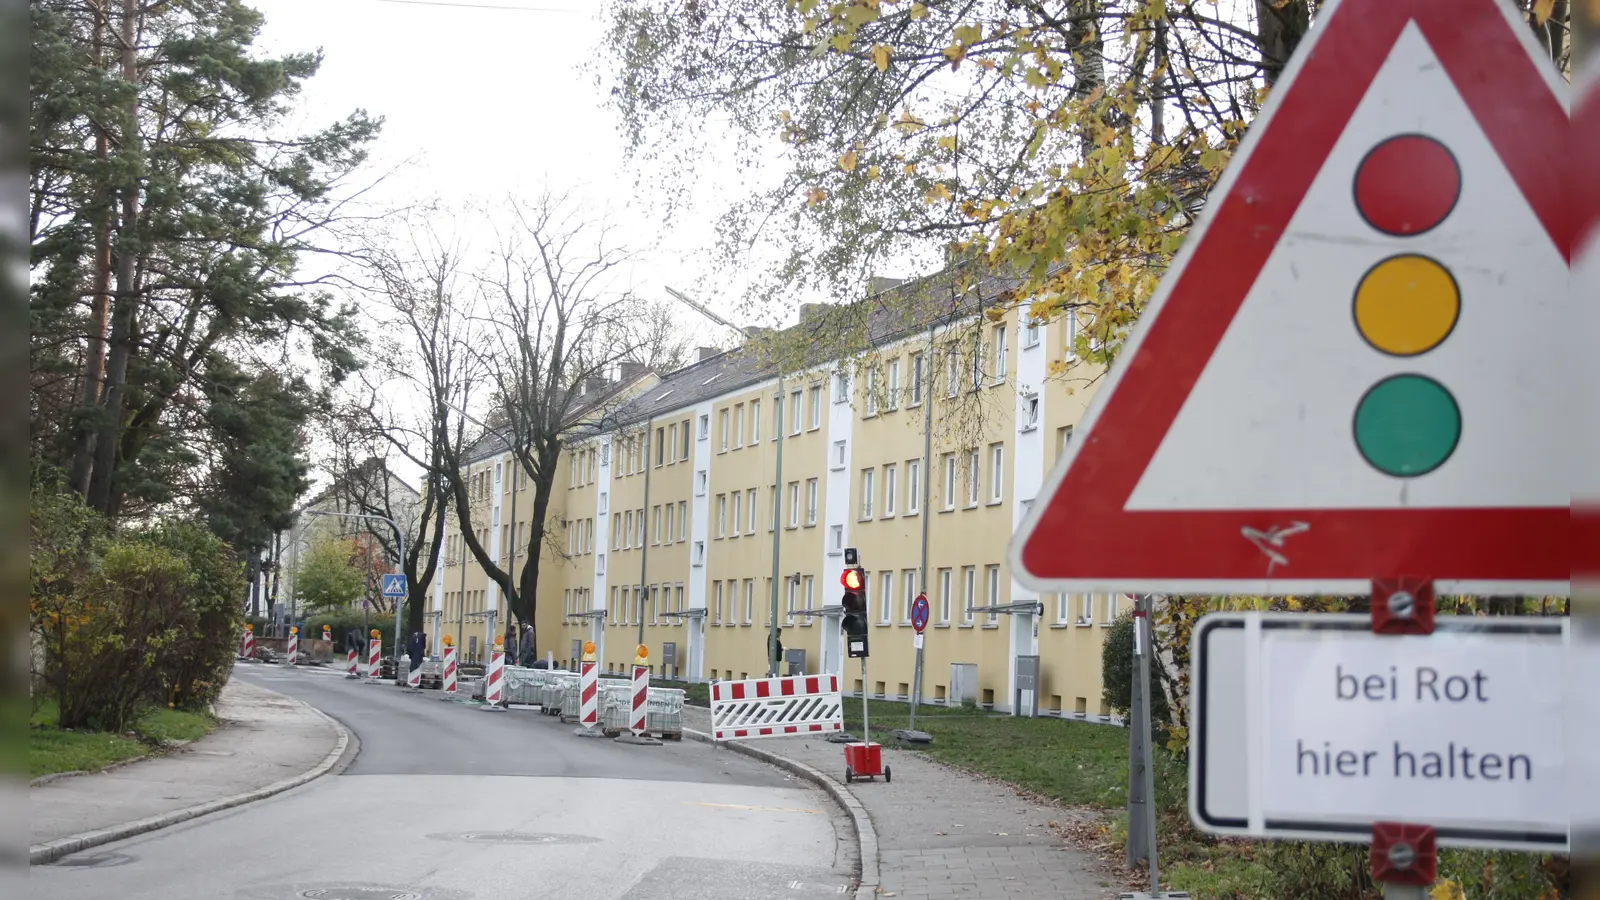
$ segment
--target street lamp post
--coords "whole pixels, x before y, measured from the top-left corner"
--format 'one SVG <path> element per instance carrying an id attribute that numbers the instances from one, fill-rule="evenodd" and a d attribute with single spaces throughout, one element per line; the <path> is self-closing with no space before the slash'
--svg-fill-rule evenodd
<path id="1" fill-rule="evenodd" d="M 353 518 L 379 520 L 388 523 L 395 532 L 398 548 L 399 566 L 403 575 L 404 571 L 404 535 L 397 523 L 388 517 L 375 514 L 311 511 L 307 510 L 308 515 L 342 518 Z M 399 646 L 402 639 L 401 626 L 402 599 L 409 599 L 411 584 L 407 583 L 407 598 L 396 598 L 394 641 L 393 654 L 396 661 L 396 672 L 399 673 Z"/>

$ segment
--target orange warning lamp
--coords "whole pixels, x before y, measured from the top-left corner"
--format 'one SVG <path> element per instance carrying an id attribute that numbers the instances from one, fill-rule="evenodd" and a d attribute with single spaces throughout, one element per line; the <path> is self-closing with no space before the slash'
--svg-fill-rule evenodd
<path id="1" fill-rule="evenodd" d="M 449 634 L 445 634 L 442 638 L 443 646 L 449 647 L 453 646 L 454 642 L 453 636 Z"/>
<path id="2" fill-rule="evenodd" d="M 500 648 L 504 646 L 504 635 L 496 634 L 494 639 L 494 643 L 495 647 Z"/>
<path id="3" fill-rule="evenodd" d="M 596 648 L 593 641 L 587 641 L 583 644 L 582 651 L 582 662 L 595 662 L 595 652 Z"/>
<path id="4" fill-rule="evenodd" d="M 254 627 L 252 623 L 245 623 L 244 630 L 248 632 L 253 630 Z"/>
<path id="5" fill-rule="evenodd" d="M 370 632 L 370 638 L 377 639 L 381 637 L 381 633 L 379 629 L 373 628 Z"/>
<path id="6" fill-rule="evenodd" d="M 300 632 L 297 626 L 292 626 L 290 629 L 290 635 L 296 635 Z"/>
<path id="7" fill-rule="evenodd" d="M 648 664 L 648 647 L 644 644 L 639 644 L 636 649 L 636 654 L 635 665 L 644 665 Z"/>

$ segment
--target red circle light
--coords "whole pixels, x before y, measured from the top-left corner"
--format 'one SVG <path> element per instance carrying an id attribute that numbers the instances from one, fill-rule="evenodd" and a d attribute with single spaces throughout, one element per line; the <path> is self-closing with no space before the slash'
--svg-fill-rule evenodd
<path id="1" fill-rule="evenodd" d="M 1461 170 L 1453 154 L 1439 141 L 1423 135 L 1405 134 L 1389 138 L 1370 150 L 1357 168 L 1354 185 L 1354 199 L 1360 213 L 1367 223 L 1379 231 L 1394 236 L 1410 236 L 1423 233 L 1437 226 L 1450 214 L 1460 195 L 1462 180 Z"/>
<path id="2" fill-rule="evenodd" d="M 845 569 L 841 576 L 841 583 L 847 590 L 859 590 L 862 586 L 862 579 L 859 571 L 855 569 Z"/>

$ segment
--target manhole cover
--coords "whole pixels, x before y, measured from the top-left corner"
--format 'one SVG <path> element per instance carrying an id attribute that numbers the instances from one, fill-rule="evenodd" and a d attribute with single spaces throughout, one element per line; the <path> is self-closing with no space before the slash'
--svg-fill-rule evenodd
<path id="1" fill-rule="evenodd" d="M 516 844 L 520 845 L 541 844 L 570 844 L 598 842 L 598 838 L 582 835 L 528 833 L 520 832 L 485 832 L 440 833 L 428 835 L 429 839 L 454 842 Z"/>
<path id="2" fill-rule="evenodd" d="M 316 887 L 311 890 L 301 890 L 300 895 L 308 900 L 422 900 L 422 895 L 406 890 L 398 890 L 393 887 Z"/>
<path id="3" fill-rule="evenodd" d="M 59 866 L 78 867 L 107 867 L 125 864 L 133 861 L 133 857 L 119 853 L 106 852 L 108 853 L 78 854 L 59 859 L 55 864 Z"/>

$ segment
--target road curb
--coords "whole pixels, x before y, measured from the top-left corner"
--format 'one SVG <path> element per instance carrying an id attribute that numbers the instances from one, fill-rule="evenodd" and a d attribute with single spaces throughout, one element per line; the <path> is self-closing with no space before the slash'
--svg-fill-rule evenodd
<path id="1" fill-rule="evenodd" d="M 876 897 L 880 883 L 879 853 L 877 836 L 869 815 L 858 799 L 832 777 L 815 768 L 775 753 L 737 742 L 717 743 L 706 733 L 685 728 L 683 733 L 698 741 L 718 746 L 788 771 L 822 788 L 851 818 L 857 838 L 861 873 L 854 900 L 872 900 Z"/>
<path id="2" fill-rule="evenodd" d="M 328 773 L 341 763 L 353 740 L 352 735 L 341 723 L 319 710 L 293 698 L 287 697 L 333 725 L 337 736 L 334 748 L 317 765 L 303 773 L 245 793 L 98 830 L 73 835 L 29 847 L 29 866 L 48 864 L 68 855 L 116 841 L 151 832 L 213 813 L 237 807 L 296 788 Z"/>

